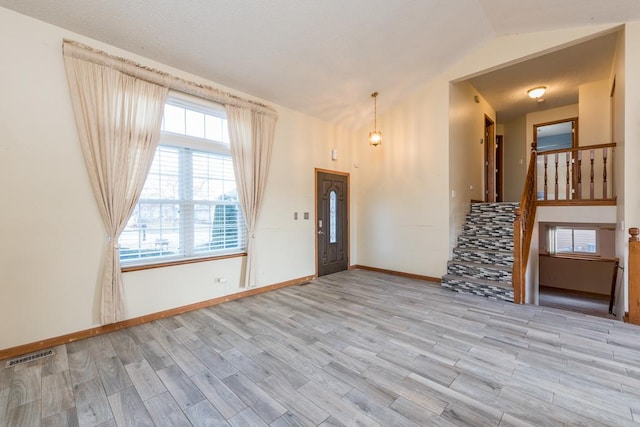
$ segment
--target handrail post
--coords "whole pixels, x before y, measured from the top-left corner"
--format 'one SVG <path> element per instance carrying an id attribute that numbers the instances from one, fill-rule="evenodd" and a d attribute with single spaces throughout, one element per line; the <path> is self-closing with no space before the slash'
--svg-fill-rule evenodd
<path id="1" fill-rule="evenodd" d="M 512 269 L 512 284 L 514 291 L 514 303 L 519 304 L 523 302 L 522 284 L 523 280 L 522 273 L 522 221 L 520 208 L 515 209 L 514 226 L 514 261 Z"/>
<path id="2" fill-rule="evenodd" d="M 634 227 L 629 229 L 630 238 L 629 239 L 628 264 L 628 279 L 629 311 L 629 315 L 628 319 L 629 323 L 640 325 L 640 240 L 639 236 L 640 232 L 640 228 Z"/>

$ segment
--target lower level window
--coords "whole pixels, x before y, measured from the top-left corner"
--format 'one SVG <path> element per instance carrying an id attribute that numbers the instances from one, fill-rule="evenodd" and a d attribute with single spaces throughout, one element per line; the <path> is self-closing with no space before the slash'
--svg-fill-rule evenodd
<path id="1" fill-rule="evenodd" d="M 561 227 L 551 227 L 549 233 L 550 253 L 563 254 L 598 254 L 597 239 L 597 229 L 593 228 Z"/>
<path id="2" fill-rule="evenodd" d="M 140 199 L 128 223 L 119 240 L 122 265 L 137 264 L 149 264 L 186 258 L 194 258 L 245 252 L 246 236 L 245 225 L 238 199 L 232 160 L 229 151 L 228 143 L 163 131 L 157 150 Z M 194 112 L 182 103 L 170 104 L 174 115 L 177 107 L 193 114 Z M 202 107 L 198 106 L 195 113 L 202 114 Z M 214 111 L 219 117 L 224 111 Z M 163 123 L 163 129 L 167 128 L 168 123 Z M 227 120 L 221 119 L 225 127 Z"/>

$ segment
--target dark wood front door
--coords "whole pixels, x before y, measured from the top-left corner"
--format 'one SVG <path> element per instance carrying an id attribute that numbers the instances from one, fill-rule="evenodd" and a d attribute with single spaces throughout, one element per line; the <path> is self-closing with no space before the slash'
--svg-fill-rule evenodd
<path id="1" fill-rule="evenodd" d="M 316 198 L 317 214 L 316 218 L 317 246 L 317 265 L 318 277 L 348 269 L 348 235 L 348 175 L 321 171 L 316 171 Z"/>

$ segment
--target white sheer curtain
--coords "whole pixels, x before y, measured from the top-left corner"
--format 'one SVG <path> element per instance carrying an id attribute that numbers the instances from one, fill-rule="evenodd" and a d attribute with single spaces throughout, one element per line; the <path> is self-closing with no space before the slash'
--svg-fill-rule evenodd
<path id="1" fill-rule="evenodd" d="M 256 285 L 256 225 L 264 193 L 269 168 L 275 128 L 276 118 L 270 115 L 244 108 L 226 105 L 231 149 L 239 197 L 247 227 L 247 257 L 245 277 L 245 287 L 252 287 Z"/>
<path id="2" fill-rule="evenodd" d="M 70 56 L 65 49 L 65 62 L 68 80 L 82 151 L 93 190 L 108 236 L 108 244 L 103 262 L 103 274 L 101 280 L 101 321 L 103 325 L 124 319 L 124 306 L 122 298 L 122 279 L 120 265 L 118 239 L 132 212 L 140 195 L 158 143 L 164 104 L 168 89 L 124 74 L 114 69 Z"/>

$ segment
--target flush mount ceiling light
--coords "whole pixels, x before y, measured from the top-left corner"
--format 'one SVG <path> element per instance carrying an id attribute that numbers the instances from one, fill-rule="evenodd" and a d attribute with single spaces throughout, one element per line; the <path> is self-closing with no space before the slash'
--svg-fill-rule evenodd
<path id="1" fill-rule="evenodd" d="M 527 93 L 530 98 L 535 99 L 541 98 L 544 94 L 546 90 L 546 86 L 539 86 L 528 90 Z"/>
<path id="2" fill-rule="evenodd" d="M 369 132 L 369 145 L 376 147 L 382 145 L 382 133 L 377 130 L 377 100 L 378 92 L 375 92 L 370 95 L 374 100 L 374 131 Z"/>

